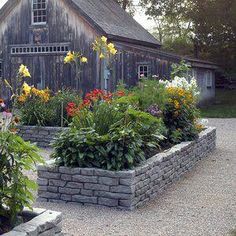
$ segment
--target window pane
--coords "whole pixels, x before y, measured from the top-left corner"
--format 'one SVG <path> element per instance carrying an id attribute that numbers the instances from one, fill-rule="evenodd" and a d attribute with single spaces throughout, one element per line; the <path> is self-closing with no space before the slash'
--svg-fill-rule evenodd
<path id="1" fill-rule="evenodd" d="M 46 4 L 46 0 L 33 0 L 32 11 L 33 19 L 33 23 L 46 23 L 47 19 L 47 14 L 46 9 L 47 5 Z"/>

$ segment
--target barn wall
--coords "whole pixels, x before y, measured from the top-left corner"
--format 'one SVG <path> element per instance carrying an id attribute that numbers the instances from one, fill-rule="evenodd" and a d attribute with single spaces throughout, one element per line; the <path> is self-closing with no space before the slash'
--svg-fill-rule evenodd
<path id="1" fill-rule="evenodd" d="M 82 74 L 82 88 L 85 93 L 94 88 L 105 87 L 105 81 L 99 82 L 97 54 L 91 51 L 91 44 L 96 37 L 103 34 L 96 26 L 91 26 L 89 22 L 83 17 L 79 15 L 79 11 L 65 0 L 48 0 L 48 21 L 46 25 L 41 25 L 37 26 L 31 24 L 31 0 L 19 0 L 17 4 L 11 10 L 8 15 L 0 24 L 0 60 L 3 59 L 3 70 L 4 78 L 14 81 L 19 64 L 24 64 L 28 66 L 32 76 L 29 82 L 40 88 L 48 87 L 55 91 L 64 87 L 69 88 L 75 88 L 75 73 L 71 66 L 64 64 L 64 59 L 65 53 L 60 53 L 12 55 L 10 51 L 12 46 L 21 45 L 35 45 L 68 44 L 70 50 L 81 51 L 89 59 L 89 63 L 84 66 Z M 117 84 L 120 80 L 131 87 L 138 83 L 138 64 L 150 64 L 150 74 L 159 76 L 159 78 L 169 78 L 171 69 L 171 64 L 179 61 L 181 57 L 175 56 L 169 56 L 164 54 L 156 48 L 151 48 L 118 41 L 114 41 L 119 51 L 112 65 L 113 69 L 110 75 L 108 71 L 101 72 L 108 78 L 108 90 L 114 90 Z M 201 79 L 199 79 L 199 84 L 202 89 L 202 99 L 211 99 L 214 95 L 215 89 L 205 88 Z M 2 97 L 9 97 L 9 93 L 3 89 L 0 95 Z M 201 78 L 205 69 L 199 69 L 199 78 Z"/>
<path id="2" fill-rule="evenodd" d="M 28 66 L 32 76 L 31 83 L 39 87 L 47 87 L 56 90 L 66 87 L 75 88 L 75 74 L 70 65 L 64 65 L 64 59 L 65 53 L 32 54 L 16 55 L 11 55 L 10 50 L 12 45 L 17 46 L 28 45 L 47 45 L 65 43 L 69 45 L 69 49 L 83 52 L 84 55 L 89 58 L 89 63 L 84 66 L 82 77 L 83 90 L 87 91 L 96 86 L 98 81 L 97 68 L 97 57 L 95 53 L 91 52 L 91 44 L 98 35 L 97 31 L 84 19 L 78 15 L 78 11 L 68 4 L 63 0 L 58 1 L 54 0 L 48 0 L 48 21 L 46 25 L 31 25 L 31 0 L 21 0 L 11 10 L 7 17 L 0 24 L 0 59 L 3 58 L 3 74 L 5 78 L 10 80 L 16 76 L 17 70 L 20 64 L 24 64 Z M 10 95 L 3 90 L 1 96 L 6 97 Z"/>
<path id="3" fill-rule="evenodd" d="M 117 46 L 119 53 L 114 63 L 113 68 L 113 74 L 111 77 L 110 85 L 111 89 L 114 89 L 116 84 L 120 81 L 122 81 L 126 84 L 130 86 L 135 86 L 138 82 L 138 65 L 143 64 L 148 64 L 150 67 L 150 75 L 156 75 L 160 78 L 169 78 L 171 70 L 171 64 L 178 61 L 174 60 L 176 59 L 171 59 L 158 54 L 158 51 L 150 48 L 133 45 L 126 44 L 117 42 Z"/>
<path id="4" fill-rule="evenodd" d="M 210 70 L 212 72 L 213 76 L 212 85 L 211 87 L 207 87 L 207 81 L 206 83 L 205 73 L 209 70 L 201 68 L 195 68 L 196 72 L 196 77 L 197 81 L 200 91 L 201 95 L 200 96 L 200 104 L 204 104 L 213 101 L 215 97 L 215 70 Z"/>

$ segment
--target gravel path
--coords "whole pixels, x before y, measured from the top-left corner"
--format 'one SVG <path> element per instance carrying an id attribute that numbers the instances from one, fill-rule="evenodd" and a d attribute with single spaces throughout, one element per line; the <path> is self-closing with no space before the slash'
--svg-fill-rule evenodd
<path id="1" fill-rule="evenodd" d="M 211 119 L 209 124 L 218 128 L 218 137 L 217 150 L 208 158 L 202 161 L 193 170 L 177 183 L 173 185 L 165 192 L 155 200 L 149 203 L 144 207 L 132 212 L 121 211 L 112 209 L 90 206 L 86 206 L 45 203 L 36 203 L 35 206 L 46 208 L 63 212 L 64 216 L 63 227 L 64 232 L 68 233 L 75 236 L 106 236 L 110 235 L 121 236 L 217 236 L 236 235 L 231 231 L 236 230 L 236 119 Z"/>

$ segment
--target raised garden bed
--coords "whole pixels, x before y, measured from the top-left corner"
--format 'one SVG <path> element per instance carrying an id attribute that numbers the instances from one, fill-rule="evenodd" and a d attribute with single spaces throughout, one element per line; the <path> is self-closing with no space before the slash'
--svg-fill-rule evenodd
<path id="1" fill-rule="evenodd" d="M 215 149 L 216 145 L 216 129 L 210 127 L 199 134 L 199 138 L 191 142 L 184 142 L 173 147 L 169 150 L 158 154 L 149 159 L 140 166 L 132 170 L 122 171 L 116 172 L 97 169 L 59 167 L 51 162 L 46 166 L 38 166 L 38 182 L 39 186 L 38 197 L 38 201 L 73 203 L 86 204 L 93 204 L 132 210 L 143 205 L 150 200 L 154 198 L 174 182 L 180 179 L 180 177 L 193 168 L 196 163 Z"/>
<path id="2" fill-rule="evenodd" d="M 67 128 L 55 127 L 49 127 L 31 126 L 18 126 L 18 133 L 25 141 L 29 141 L 35 143 L 40 147 L 42 147 L 46 148 L 50 146 L 50 144 L 59 132 L 60 132 L 66 129 Z"/>
<path id="3" fill-rule="evenodd" d="M 48 236 L 50 235 L 61 236 L 63 235 L 61 225 L 62 220 L 62 216 L 61 213 L 43 209 L 34 209 L 32 213 L 32 211 L 27 211 L 27 210 L 22 213 L 23 217 L 31 219 L 31 220 L 27 222 L 16 227 L 11 231 L 2 235 L 3 236 Z"/>

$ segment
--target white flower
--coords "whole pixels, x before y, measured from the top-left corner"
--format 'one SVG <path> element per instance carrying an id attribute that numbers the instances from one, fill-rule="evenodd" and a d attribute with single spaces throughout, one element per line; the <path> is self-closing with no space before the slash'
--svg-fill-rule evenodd
<path id="1" fill-rule="evenodd" d="M 193 78 L 189 81 L 183 77 L 179 77 L 177 76 L 171 81 L 165 80 L 167 81 L 160 80 L 159 83 L 164 84 L 166 88 L 174 87 L 186 89 L 184 90 L 189 91 L 195 96 L 199 96 L 200 94 L 197 83 L 196 79 Z"/>
<path id="2" fill-rule="evenodd" d="M 207 119 L 201 119 L 199 122 L 202 126 L 207 127 L 207 126 L 209 122 L 209 120 Z"/>

